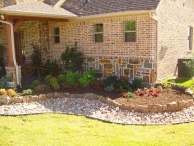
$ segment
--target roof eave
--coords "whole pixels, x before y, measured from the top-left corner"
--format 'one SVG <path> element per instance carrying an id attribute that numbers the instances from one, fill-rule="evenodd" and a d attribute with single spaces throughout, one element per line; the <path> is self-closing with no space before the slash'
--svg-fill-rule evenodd
<path id="1" fill-rule="evenodd" d="M 1 10 L 0 9 L 0 14 L 6 15 L 19 16 L 33 16 L 38 17 L 53 18 L 58 18 L 63 19 L 61 18 L 68 19 L 73 19 L 77 18 L 77 15 L 63 15 L 53 14 L 39 13 L 26 12 L 16 11 Z"/>
<path id="2" fill-rule="evenodd" d="M 80 20 L 85 19 L 95 19 L 109 17 L 117 17 L 121 16 L 134 15 L 141 15 L 145 14 L 156 13 L 156 12 L 155 8 L 154 10 L 142 10 L 132 11 L 118 12 L 113 13 L 99 14 L 97 15 L 83 16 L 76 18 Z"/>

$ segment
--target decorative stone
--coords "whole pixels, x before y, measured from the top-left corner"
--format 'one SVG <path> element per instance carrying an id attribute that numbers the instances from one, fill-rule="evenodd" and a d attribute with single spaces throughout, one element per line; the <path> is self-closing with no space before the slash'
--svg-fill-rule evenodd
<path id="1" fill-rule="evenodd" d="M 162 109 L 164 113 L 165 112 L 167 111 L 167 105 L 162 105 Z"/>
<path id="2" fill-rule="evenodd" d="M 11 100 L 9 96 L 7 95 L 1 95 L 4 96 L 0 98 L 0 103 L 5 104 L 3 105 L 8 105 L 9 104 Z"/>
<path id="3" fill-rule="evenodd" d="M 154 83 L 156 79 L 155 76 L 155 69 L 152 69 L 150 75 L 150 83 Z"/>
<path id="4" fill-rule="evenodd" d="M 105 64 L 110 64 L 110 60 L 100 59 L 102 60 L 99 60 L 100 63 Z"/>
<path id="5" fill-rule="evenodd" d="M 54 94 L 53 93 L 49 93 L 47 94 L 46 95 L 47 99 L 49 99 L 53 98 Z"/>
<path id="6" fill-rule="evenodd" d="M 120 66 L 122 63 L 122 59 L 120 58 L 118 60 Z"/>
<path id="7" fill-rule="evenodd" d="M 38 96 L 39 100 L 46 100 L 47 98 L 45 94 L 41 94 Z"/>
<path id="8" fill-rule="evenodd" d="M 23 96 L 23 102 L 30 102 L 31 101 L 30 98 L 31 100 L 31 95 L 27 95 Z"/>
<path id="9" fill-rule="evenodd" d="M 102 78 L 103 77 L 102 73 L 96 73 L 96 77 L 98 78 Z"/>
<path id="10" fill-rule="evenodd" d="M 193 91 L 189 88 L 188 87 L 185 91 L 185 93 L 190 94 L 188 95 L 193 95 Z"/>
<path id="11" fill-rule="evenodd" d="M 119 107 L 119 108 L 124 110 L 128 110 L 128 109 L 127 105 L 123 104 L 122 103 Z"/>
<path id="12" fill-rule="evenodd" d="M 56 92 L 53 94 L 54 99 L 55 98 L 60 98 L 64 97 L 64 95 L 61 91 L 60 93 Z"/>
<path id="13" fill-rule="evenodd" d="M 157 113 L 158 111 L 157 105 L 152 105 L 152 109 L 151 107 L 149 111 L 153 113 Z"/>
<path id="14" fill-rule="evenodd" d="M 144 67 L 147 68 L 153 68 L 153 63 L 148 62 L 150 61 L 145 61 L 144 63 Z"/>
<path id="15" fill-rule="evenodd" d="M 69 97 L 69 94 L 71 93 L 65 92 L 64 95 L 64 97 Z"/>
<path id="16" fill-rule="evenodd" d="M 186 101 L 182 100 L 183 101 L 178 101 L 178 105 L 180 111 L 181 110 L 185 108 Z"/>
<path id="17" fill-rule="evenodd" d="M 137 65 L 134 65 L 134 76 L 136 76 L 137 72 Z"/>
<path id="18" fill-rule="evenodd" d="M 33 95 L 32 97 L 31 95 L 31 102 L 39 101 L 39 99 L 37 95 Z"/>
<path id="19" fill-rule="evenodd" d="M 129 77 L 127 76 L 120 76 L 121 81 L 122 80 L 126 80 L 129 81 Z"/>
<path id="20" fill-rule="evenodd" d="M 126 105 L 126 110 L 133 111 L 131 110 L 135 108 L 135 106 L 134 105 Z"/>
<path id="21" fill-rule="evenodd" d="M 193 99 L 189 99 L 191 100 L 187 100 L 186 105 L 185 103 L 186 108 L 191 107 L 189 106 L 193 105 Z"/>
<path id="22" fill-rule="evenodd" d="M 148 112 L 149 110 L 148 111 L 148 106 L 144 105 L 136 105 L 135 107 L 135 111 L 140 112 Z"/>
<path id="23" fill-rule="evenodd" d="M 143 82 L 149 83 L 149 76 L 143 76 Z"/>
<path id="24" fill-rule="evenodd" d="M 91 57 L 87 57 L 87 61 L 89 62 L 93 62 L 93 58 Z"/>
<path id="25" fill-rule="evenodd" d="M 140 60 L 138 59 L 129 59 L 129 63 L 132 64 L 140 64 Z"/>
<path id="26" fill-rule="evenodd" d="M 21 96 L 15 96 L 11 98 L 11 103 L 22 103 L 23 101 L 23 97 Z"/>
<path id="27" fill-rule="evenodd" d="M 168 104 L 167 105 L 167 111 L 178 111 L 179 109 L 178 104 L 175 100 L 174 102 L 172 102 Z"/>
<path id="28" fill-rule="evenodd" d="M 129 75 L 129 69 L 125 69 L 124 71 L 124 75 Z"/>
<path id="29" fill-rule="evenodd" d="M 75 94 L 75 98 L 83 98 L 83 94 Z"/>
<path id="30" fill-rule="evenodd" d="M 157 111 L 159 112 L 163 112 L 163 106 L 158 104 L 157 107 Z"/>
<path id="31" fill-rule="evenodd" d="M 75 98 L 75 94 L 69 94 L 69 98 Z"/>
<path id="32" fill-rule="evenodd" d="M 110 64 L 104 64 L 104 69 L 112 69 L 112 65 Z"/>

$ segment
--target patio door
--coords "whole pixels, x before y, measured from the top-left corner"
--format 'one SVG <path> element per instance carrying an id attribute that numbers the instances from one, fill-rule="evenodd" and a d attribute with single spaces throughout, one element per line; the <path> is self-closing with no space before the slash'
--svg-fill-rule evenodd
<path id="1" fill-rule="evenodd" d="M 14 32 L 15 45 L 15 49 L 16 61 L 18 65 L 23 65 L 24 63 L 24 58 L 22 45 L 23 39 L 23 32 L 21 31 L 17 31 L 19 32 Z"/>

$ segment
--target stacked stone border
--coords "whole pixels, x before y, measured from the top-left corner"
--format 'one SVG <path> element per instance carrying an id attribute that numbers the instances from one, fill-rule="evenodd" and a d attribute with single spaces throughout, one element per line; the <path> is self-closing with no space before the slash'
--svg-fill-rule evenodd
<path id="1" fill-rule="evenodd" d="M 97 95 L 92 93 L 78 94 L 72 94 L 65 92 L 56 92 L 54 93 L 43 94 L 37 95 L 30 95 L 10 97 L 6 95 L 2 95 L 0 96 L 5 96 L 0 98 L 0 105 L 6 105 L 15 103 L 30 102 L 36 102 L 41 100 L 45 100 L 55 98 L 65 98 L 63 97 L 70 98 L 83 98 L 91 100 L 99 100 L 104 103 L 117 107 L 118 107 L 121 109 L 131 111 L 144 113 L 149 112 L 153 113 L 168 112 L 173 112 L 182 110 L 194 105 L 194 99 L 184 100 L 178 101 L 174 101 L 170 103 L 166 104 L 162 104 L 144 105 L 136 105 L 132 104 L 130 105 L 120 104 L 114 100 L 112 100 L 108 97 L 105 97 Z"/>

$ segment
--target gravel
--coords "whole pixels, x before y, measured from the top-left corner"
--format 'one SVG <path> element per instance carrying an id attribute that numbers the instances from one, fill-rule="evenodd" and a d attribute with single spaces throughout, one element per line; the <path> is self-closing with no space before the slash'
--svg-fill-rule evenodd
<path id="1" fill-rule="evenodd" d="M 185 109 L 181 111 L 174 112 L 154 113 L 141 113 L 132 111 L 132 112 L 126 110 L 122 110 L 117 107 L 112 106 L 101 102 L 102 101 L 94 100 L 90 100 L 83 98 L 52 98 L 54 99 L 50 99 L 37 102 L 25 103 L 13 103 L 9 105 L 4 105 L 0 106 L 0 115 L 24 115 L 28 114 L 51 113 L 57 113 L 70 114 L 81 115 L 101 120 L 109 122 L 124 124 L 141 125 L 151 125 L 172 124 L 176 124 L 188 122 L 194 122 L 194 106 L 192 106 L 187 109 Z"/>

